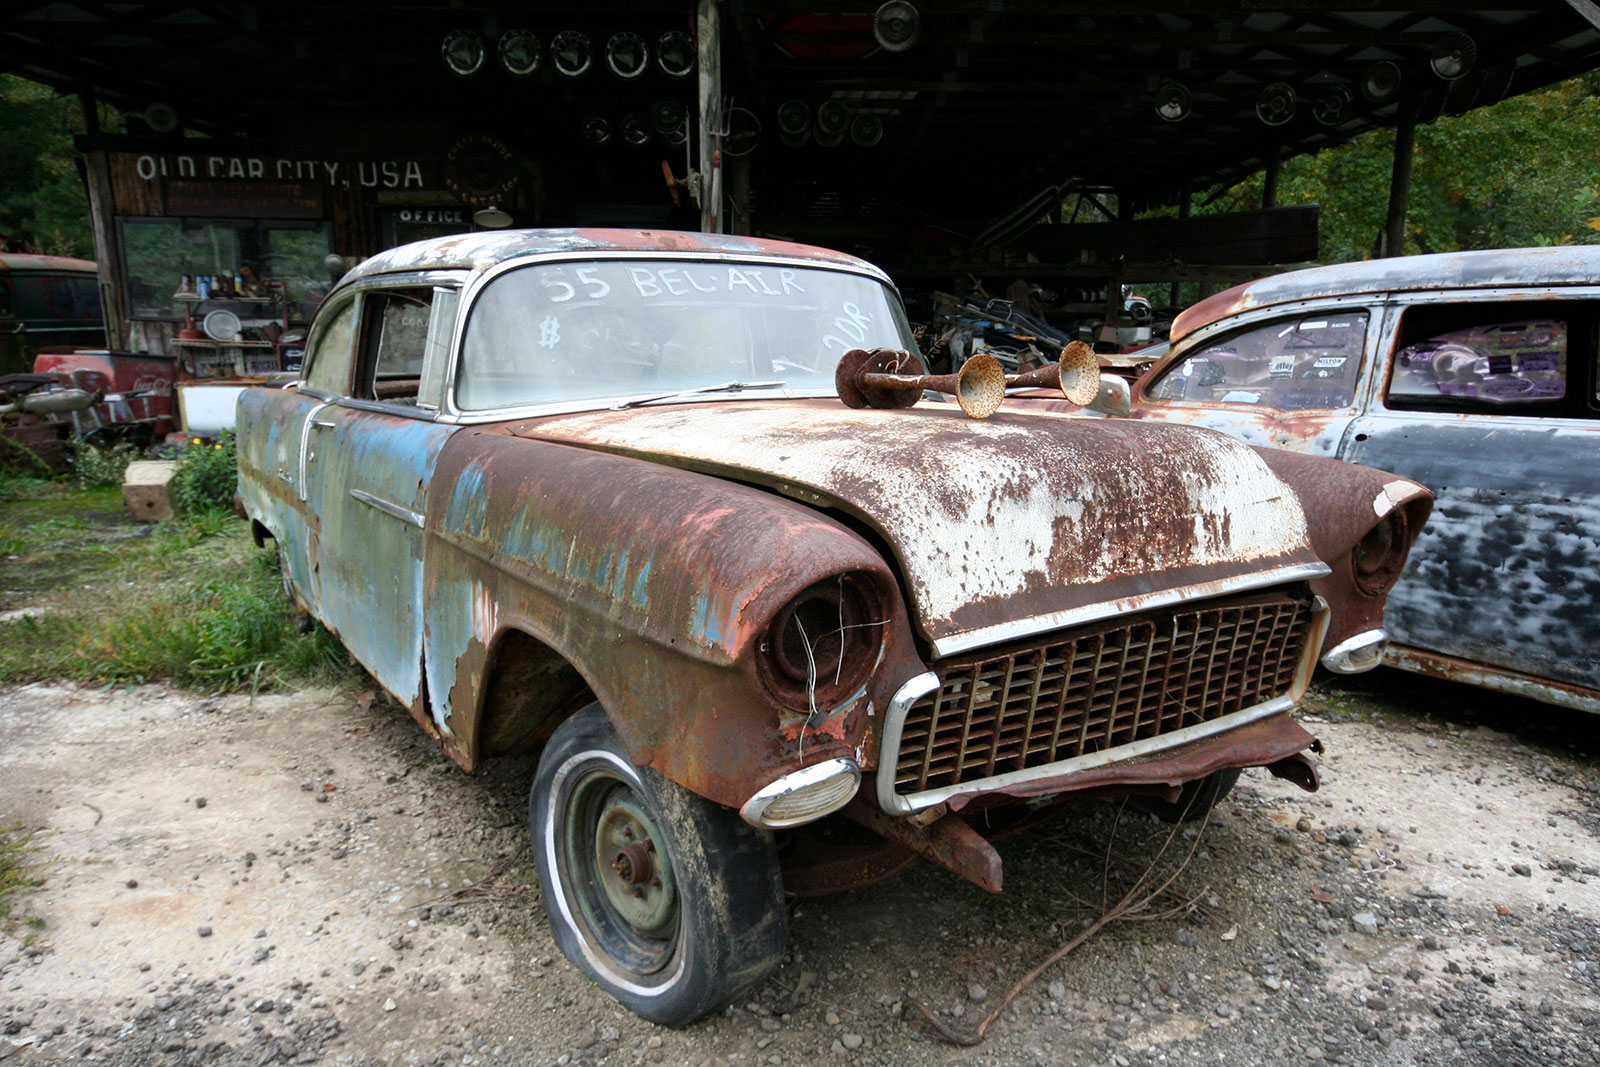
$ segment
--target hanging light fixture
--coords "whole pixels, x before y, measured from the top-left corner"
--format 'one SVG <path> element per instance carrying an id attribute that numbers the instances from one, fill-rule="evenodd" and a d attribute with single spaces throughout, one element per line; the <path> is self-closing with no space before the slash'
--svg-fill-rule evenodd
<path id="1" fill-rule="evenodd" d="M 483 40 L 477 33 L 469 30 L 455 30 L 445 36 L 441 50 L 444 63 L 451 72 L 460 77 L 469 77 L 478 73 L 485 63 L 486 51 Z"/>
<path id="2" fill-rule="evenodd" d="M 810 137 L 812 126 L 811 108 L 804 101 L 797 99 L 792 99 L 782 102 L 777 111 L 777 122 L 780 139 L 786 146 L 797 147 L 805 143 Z"/>
<path id="3" fill-rule="evenodd" d="M 1289 122 L 1296 112 L 1297 99 L 1293 88 L 1286 83 L 1277 82 L 1265 86 L 1258 96 L 1255 106 L 1256 115 L 1261 122 L 1269 126 L 1280 126 Z"/>
<path id="4" fill-rule="evenodd" d="M 559 73 L 568 78 L 577 78 L 586 73 L 592 64 L 593 54 L 591 43 L 586 35 L 577 31 L 561 31 L 551 41 L 551 56 L 552 64 Z"/>
<path id="5" fill-rule="evenodd" d="M 1349 119 L 1352 110 L 1353 96 L 1349 89 L 1342 85 L 1327 85 L 1318 90 L 1312 102 L 1312 116 L 1322 126 L 1333 127 L 1340 125 Z"/>
<path id="6" fill-rule="evenodd" d="M 631 147 L 642 147 L 648 145 L 652 138 L 650 124 L 644 113 L 633 112 L 623 115 L 619 125 L 619 134 L 622 142 Z"/>
<path id="7" fill-rule="evenodd" d="M 902 0 L 890 0 L 878 8 L 873 18 L 874 39 L 885 52 L 900 53 L 910 49 L 916 42 L 920 34 L 920 14 L 913 5 Z"/>
<path id="8" fill-rule="evenodd" d="M 581 125 L 581 136 L 584 142 L 591 147 L 601 147 L 606 145 L 612 140 L 612 131 L 610 122 L 602 116 L 590 115 L 583 119 Z"/>
<path id="9" fill-rule="evenodd" d="M 542 51 L 539 39 L 528 30 L 512 29 L 504 32 L 498 40 L 499 57 L 503 67 L 511 74 L 518 77 L 524 77 L 535 73 L 540 66 Z"/>
<path id="10" fill-rule="evenodd" d="M 1400 69 L 1395 63 L 1385 60 L 1380 60 L 1369 65 L 1364 72 L 1360 85 L 1362 96 L 1371 103 L 1382 104 L 1394 99 L 1400 91 L 1402 76 Z"/>
<path id="11" fill-rule="evenodd" d="M 494 202 L 485 207 L 474 211 L 472 218 L 475 225 L 488 229 L 499 229 L 509 227 L 513 221 L 513 217 Z"/>
<path id="12" fill-rule="evenodd" d="M 1159 117 L 1165 121 L 1174 123 L 1182 121 L 1192 113 L 1192 95 L 1186 86 L 1174 81 L 1168 81 L 1159 87 L 1155 96 L 1155 110 Z"/>
<path id="13" fill-rule="evenodd" d="M 1449 81 L 1459 80 L 1472 70 L 1477 60 L 1477 48 L 1474 39 L 1465 33 L 1457 31 L 1445 34 L 1435 41 L 1430 51 L 1429 66 L 1433 73 L 1442 80 Z"/>
<path id="14" fill-rule="evenodd" d="M 651 106 L 649 117 L 651 127 L 658 136 L 669 145 L 682 145 L 688 138 L 688 120 L 687 109 L 681 101 L 670 98 L 656 100 Z"/>
<path id="15" fill-rule="evenodd" d="M 656 48 L 656 58 L 657 68 L 667 77 L 677 79 L 687 77 L 694 70 L 697 56 L 694 41 L 687 32 L 679 30 L 665 32 L 659 39 Z"/>
<path id="16" fill-rule="evenodd" d="M 606 45 L 605 56 L 608 69 L 617 77 L 624 80 L 632 80 L 642 75 L 649 68 L 649 52 L 647 42 L 636 33 L 624 31 L 612 35 Z"/>
<path id="17" fill-rule="evenodd" d="M 857 113 L 850 122 L 849 133 L 852 143 L 859 147 L 874 147 L 880 143 L 884 134 L 884 125 L 881 117 L 875 114 Z"/>

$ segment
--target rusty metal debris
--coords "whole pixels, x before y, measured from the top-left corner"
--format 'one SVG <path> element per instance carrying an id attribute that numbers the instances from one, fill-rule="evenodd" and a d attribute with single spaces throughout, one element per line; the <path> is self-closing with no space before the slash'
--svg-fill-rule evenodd
<path id="1" fill-rule="evenodd" d="M 1042 388 L 1059 390 L 1069 403 L 1083 408 L 1094 401 L 1100 389 L 1098 362 L 1090 346 L 1076 340 L 1065 346 L 1057 363 L 1018 374 L 1006 374 L 1000 361 L 983 352 L 968 358 L 957 374 L 931 375 L 907 373 L 909 369 L 920 369 L 920 359 L 906 351 L 889 349 L 851 350 L 842 357 L 835 372 L 835 383 L 841 401 L 851 408 L 905 409 L 915 405 L 924 390 L 953 394 L 966 415 L 975 419 L 986 419 L 999 409 L 1008 388 Z"/>

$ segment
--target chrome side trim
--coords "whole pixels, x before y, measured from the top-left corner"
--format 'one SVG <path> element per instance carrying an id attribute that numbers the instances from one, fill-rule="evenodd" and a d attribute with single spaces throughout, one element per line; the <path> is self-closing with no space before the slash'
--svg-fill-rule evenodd
<path id="1" fill-rule="evenodd" d="M 1313 580 L 1331 574 L 1331 569 L 1321 561 L 1277 568 L 1218 582 L 1173 588 L 975 629 L 933 640 L 934 658 L 943 658 L 977 648 L 1004 643 L 1059 629 L 1065 629 L 1120 615 L 1304 580 Z"/>
<path id="2" fill-rule="evenodd" d="M 424 527 L 424 516 L 420 513 L 385 500 L 363 490 L 351 489 L 348 494 L 355 499 L 371 506 L 384 513 L 400 519 L 420 529 Z"/>
<path id="3" fill-rule="evenodd" d="M 876 782 L 876 798 L 881 809 L 892 814 L 909 814 L 913 809 L 895 791 L 895 777 L 905 722 L 910 708 L 921 697 L 940 688 L 942 683 L 938 675 L 930 671 L 914 677 L 902 684 L 891 699 L 886 709 Z"/>
<path id="4" fill-rule="evenodd" d="M 937 675 L 929 671 L 910 680 L 899 688 L 886 710 L 877 774 L 876 793 L 879 806 L 888 814 L 909 815 L 959 795 L 1001 790 L 1010 786 L 1071 774 L 1149 755 L 1223 733 L 1234 728 L 1287 711 L 1296 706 L 1308 688 L 1330 620 L 1331 610 L 1320 596 L 1313 601 L 1313 617 L 1296 676 L 1289 693 L 1240 711 L 1172 732 L 1041 766 L 903 796 L 894 792 L 898 753 L 909 709 L 916 700 L 942 685 Z"/>
<path id="5" fill-rule="evenodd" d="M 823 817 L 852 799 L 859 787 L 860 771 L 858 763 L 852 758 L 842 757 L 825 761 L 782 776 L 761 789 L 747 800 L 740 808 L 740 815 L 747 823 L 760 829 L 779 829 L 803 824 Z M 764 814 L 767 808 L 778 799 L 805 788 L 819 784 L 842 775 L 849 775 L 858 784 L 831 809 L 819 812 L 803 820 L 765 821 Z"/>
<path id="6" fill-rule="evenodd" d="M 316 417 L 323 410 L 331 406 L 333 402 L 329 400 L 321 400 L 308 411 L 300 428 L 298 463 L 299 486 L 298 491 L 299 500 L 303 503 L 308 502 L 308 468 L 312 457 L 310 449 L 310 437 L 312 429 L 319 423 Z M 307 395 L 318 395 L 313 392 Z"/>
<path id="7" fill-rule="evenodd" d="M 1353 674 L 1366 672 L 1380 665 L 1389 640 L 1389 633 L 1381 627 L 1360 633 L 1347 639 L 1325 653 L 1321 661 L 1323 666 L 1334 673 Z"/>

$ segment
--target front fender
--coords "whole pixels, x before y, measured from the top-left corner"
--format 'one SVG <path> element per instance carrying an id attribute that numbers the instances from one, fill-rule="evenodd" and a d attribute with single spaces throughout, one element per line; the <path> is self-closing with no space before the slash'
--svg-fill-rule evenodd
<path id="1" fill-rule="evenodd" d="M 762 688 L 755 665 L 762 633 L 777 610 L 812 583 L 849 570 L 871 574 L 893 610 L 897 646 L 909 649 L 911 643 L 893 574 L 877 550 L 861 536 L 812 508 L 760 490 L 661 464 L 485 430 L 457 433 L 440 455 L 426 516 L 426 652 L 430 699 L 443 744 L 459 762 L 472 767 L 482 755 L 479 731 L 491 648 L 507 629 L 524 630 L 560 654 L 581 674 L 611 718 L 633 759 L 720 803 L 736 806 L 768 781 L 796 765 L 795 740 L 782 736 L 779 707 Z M 853 753 L 866 724 L 856 708 L 831 731 L 800 740 L 805 761 Z"/>
<path id="2" fill-rule="evenodd" d="M 1312 583 L 1313 590 L 1330 604 L 1331 616 L 1324 652 L 1357 635 L 1382 626 L 1387 592 L 1374 596 L 1360 588 L 1355 581 L 1352 553 L 1359 541 L 1392 511 L 1403 509 L 1406 520 L 1407 553 L 1431 512 L 1434 496 L 1424 485 L 1391 473 L 1350 463 L 1272 448 L 1255 448 L 1274 473 L 1298 494 L 1307 520 L 1309 537 L 1315 554 L 1331 568 L 1331 574 Z"/>

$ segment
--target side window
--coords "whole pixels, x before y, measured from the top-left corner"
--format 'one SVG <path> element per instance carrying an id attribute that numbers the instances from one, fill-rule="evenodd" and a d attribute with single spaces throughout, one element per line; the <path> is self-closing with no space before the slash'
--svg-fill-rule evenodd
<path id="1" fill-rule="evenodd" d="M 361 398 L 416 405 L 426 355 L 435 291 L 430 286 L 367 292 L 365 299 L 362 385 L 357 393 Z"/>
<path id="2" fill-rule="evenodd" d="M 1568 322 L 1556 317 L 1487 323 L 1440 332 L 1406 344 L 1397 351 L 1388 396 L 1391 406 L 1454 410 L 1512 409 L 1541 402 L 1560 401 L 1566 396 L 1569 338 Z"/>
<path id="3" fill-rule="evenodd" d="M 1144 394 L 1147 401 L 1193 401 L 1264 406 L 1280 410 L 1347 408 L 1353 401 L 1361 368 L 1369 315 L 1365 309 L 1310 315 L 1258 325 L 1196 349 L 1170 367 Z"/>
<path id="4" fill-rule="evenodd" d="M 348 395 L 353 359 L 356 318 L 356 300 L 350 300 L 328 318 L 319 317 L 318 326 L 308 345 L 305 357 L 304 385 L 308 388 L 333 396 Z"/>

